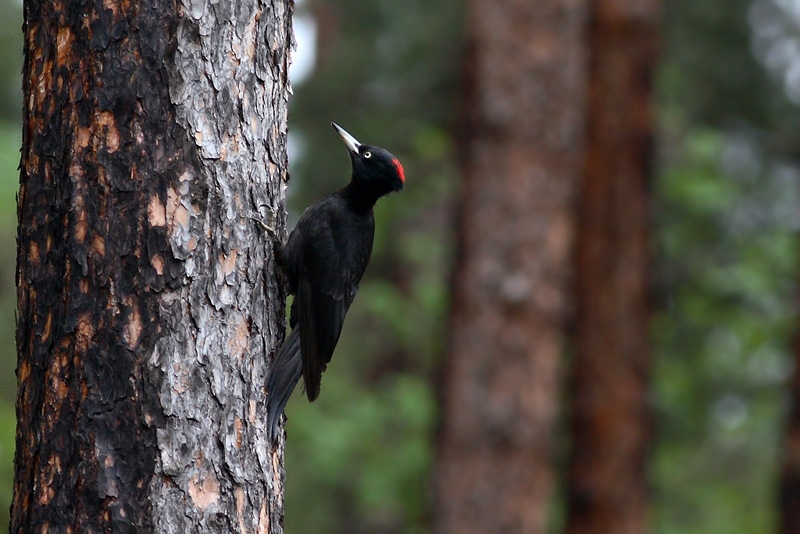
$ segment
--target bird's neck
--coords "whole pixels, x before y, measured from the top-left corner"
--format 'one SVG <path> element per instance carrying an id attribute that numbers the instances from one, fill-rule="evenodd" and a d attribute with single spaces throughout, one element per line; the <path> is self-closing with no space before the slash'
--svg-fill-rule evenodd
<path id="1" fill-rule="evenodd" d="M 352 181 L 340 191 L 350 207 L 356 212 L 360 214 L 365 214 L 371 211 L 377 201 L 384 193 L 380 191 L 375 187 L 367 183 Z"/>

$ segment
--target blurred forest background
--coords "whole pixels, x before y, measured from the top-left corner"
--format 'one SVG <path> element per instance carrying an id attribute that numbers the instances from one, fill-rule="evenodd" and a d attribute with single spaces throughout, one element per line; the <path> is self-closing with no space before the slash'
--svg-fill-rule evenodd
<path id="1" fill-rule="evenodd" d="M 646 469 L 650 487 L 652 533 L 766 533 L 778 530 L 785 436 L 791 409 L 792 340 L 797 330 L 797 233 L 800 228 L 800 0 L 674 0 L 664 3 L 660 15 L 661 41 L 655 78 L 655 164 L 650 185 L 652 311 L 649 336 L 653 362 L 647 399 L 653 430 Z M 407 190 L 378 204 L 374 257 L 348 319 L 319 401 L 310 406 L 297 394 L 288 407 L 286 523 L 287 533 L 428 532 L 432 521 L 441 364 L 446 348 L 450 276 L 453 266 L 455 208 L 460 182 L 458 141 L 463 30 L 463 4 L 452 0 L 403 1 L 307 0 L 296 3 L 297 55 L 290 123 L 291 180 L 288 192 L 293 221 L 310 202 L 341 185 L 349 172 L 346 152 L 328 123 L 334 119 L 363 141 L 387 147 L 404 162 Z M 0 0 L 0 367 L 0 528 L 7 527 L 13 471 L 15 379 L 14 320 L 14 262 L 21 108 L 21 0 Z M 559 532 L 567 522 L 568 409 L 564 407 L 553 461 L 561 473 L 552 504 L 551 532 Z"/>

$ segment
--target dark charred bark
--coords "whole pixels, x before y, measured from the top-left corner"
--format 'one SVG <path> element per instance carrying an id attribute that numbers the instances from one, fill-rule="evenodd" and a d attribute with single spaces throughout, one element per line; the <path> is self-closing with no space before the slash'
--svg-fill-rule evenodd
<path id="1" fill-rule="evenodd" d="M 442 417 L 436 485 L 436 530 L 441 533 L 544 532 L 555 477 L 552 459 L 552 442 L 559 401 L 559 369 L 564 341 L 563 329 L 569 306 L 567 294 L 573 231 L 573 200 L 581 169 L 584 86 L 583 0 L 472 0 L 467 2 L 466 69 L 463 136 L 461 142 L 464 183 L 457 225 L 458 242 L 447 358 L 443 366 Z"/>
<path id="2" fill-rule="evenodd" d="M 648 492 L 645 462 L 651 435 L 647 396 L 650 361 L 648 337 L 649 239 L 648 186 L 653 155 L 653 77 L 656 58 L 658 2 L 654 0 L 593 0 L 590 22 L 590 69 L 587 117 L 587 154 L 581 190 L 575 272 L 577 312 L 575 353 L 570 376 L 572 449 L 567 480 L 568 503 L 567 532 L 572 534 L 609 533 L 630 534 L 647 532 Z"/>
<path id="3" fill-rule="evenodd" d="M 18 234 L 18 426 L 11 532 L 282 532 L 282 448 L 270 450 L 265 421 L 267 358 L 282 338 L 284 309 L 266 236 L 248 219 L 260 204 L 283 205 L 282 181 L 286 176 L 287 63 L 291 36 L 291 2 L 259 0 L 250 3 L 149 1 L 25 2 L 24 114 Z"/>

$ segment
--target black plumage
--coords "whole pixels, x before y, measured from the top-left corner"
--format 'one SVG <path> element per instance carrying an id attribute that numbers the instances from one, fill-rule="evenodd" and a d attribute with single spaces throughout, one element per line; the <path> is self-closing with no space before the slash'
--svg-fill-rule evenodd
<path id="1" fill-rule="evenodd" d="M 317 202 L 305 210 L 285 245 L 277 249 L 277 259 L 287 276 L 290 292 L 295 295 L 290 317 L 292 331 L 276 355 L 268 381 L 268 427 L 273 440 L 277 435 L 280 417 L 297 382 L 302 374 L 307 398 L 312 402 L 319 396 L 322 374 L 330 361 L 340 335 L 346 313 L 352 303 L 372 252 L 374 229 L 373 206 L 380 197 L 403 188 L 405 177 L 398 159 L 384 149 L 362 144 L 337 125 L 333 124 L 348 146 L 352 165 L 351 180 L 347 186 Z"/>

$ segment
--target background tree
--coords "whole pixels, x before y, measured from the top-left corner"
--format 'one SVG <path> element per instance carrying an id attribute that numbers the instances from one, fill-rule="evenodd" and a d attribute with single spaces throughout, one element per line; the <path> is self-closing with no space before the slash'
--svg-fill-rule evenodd
<path id="1" fill-rule="evenodd" d="M 564 340 L 563 327 L 569 309 L 568 286 L 573 229 L 572 205 L 582 162 L 584 54 L 583 24 L 585 7 L 583 2 L 544 1 L 540 2 L 474 0 L 467 3 L 463 130 L 459 155 L 464 181 L 457 223 L 457 245 L 447 353 L 443 369 L 442 410 L 436 479 L 435 529 L 440 532 L 543 532 L 557 475 L 553 464 L 555 427 L 559 411 L 559 371 Z"/>
<path id="2" fill-rule="evenodd" d="M 279 341 L 285 317 L 271 255 L 262 234 L 249 218 L 261 203 L 280 207 L 287 164 L 285 155 L 288 51 L 291 41 L 290 2 L 196 4 L 181 6 L 168 2 L 106 4 L 58 2 L 25 3 L 24 122 L 19 204 L 18 287 L 18 415 L 15 486 L 10 529 L 15 532 L 66 531 L 282 531 L 282 450 L 269 447 L 265 422 L 267 356 Z"/>
<path id="3" fill-rule="evenodd" d="M 649 330 L 650 308 L 650 186 L 654 155 L 653 83 L 658 35 L 658 1 L 593 0 L 588 23 L 590 56 L 588 82 L 586 159 L 580 190 L 576 244 L 575 285 L 576 298 L 575 351 L 571 366 L 569 402 L 571 451 L 567 480 L 568 504 L 566 532 L 572 533 L 639 533 L 648 531 L 649 487 L 645 471 L 651 438 L 651 421 L 648 405 L 650 367 Z"/>
<path id="4" fill-rule="evenodd" d="M 784 534 L 789 534 L 800 530 L 800 513 L 797 509 L 800 505 L 800 371 L 797 366 L 800 361 L 800 335 L 794 339 L 793 350 L 795 366 L 789 388 L 791 403 L 787 419 L 783 447 L 783 458 L 779 486 L 779 533 Z"/>

